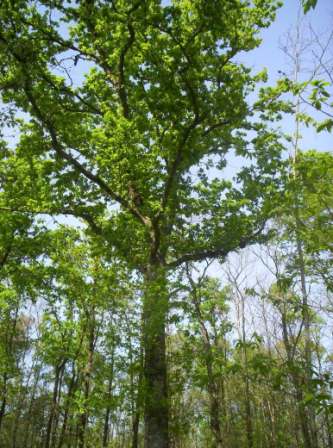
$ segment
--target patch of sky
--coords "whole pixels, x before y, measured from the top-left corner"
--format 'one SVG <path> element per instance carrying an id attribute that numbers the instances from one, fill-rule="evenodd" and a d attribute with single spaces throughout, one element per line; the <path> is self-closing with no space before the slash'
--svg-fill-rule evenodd
<path id="1" fill-rule="evenodd" d="M 316 51 L 313 45 L 309 44 L 309 32 L 310 26 L 325 41 L 331 32 L 333 24 L 333 6 L 331 0 L 325 0 L 319 1 L 316 8 L 312 10 L 302 19 L 300 15 L 300 2 L 292 0 L 286 0 L 283 7 L 278 11 L 276 19 L 269 28 L 262 30 L 261 34 L 262 42 L 259 47 L 238 57 L 238 61 L 252 68 L 254 72 L 259 72 L 266 66 L 268 74 L 268 85 L 274 86 L 285 73 L 287 77 L 292 78 L 294 69 L 290 55 L 286 54 L 284 47 L 292 45 L 295 38 L 297 21 L 300 19 L 301 44 L 304 50 L 301 55 L 302 63 L 300 81 L 308 80 L 311 69 L 313 71 L 313 51 Z M 301 132 L 302 138 L 301 145 L 304 150 L 315 149 L 323 151 L 333 151 L 332 140 L 328 132 L 317 133 L 313 127 L 302 126 Z M 280 123 L 285 133 L 293 134 L 295 127 L 294 121 L 289 116 Z M 319 119 L 320 113 L 312 109 L 302 107 Z"/>

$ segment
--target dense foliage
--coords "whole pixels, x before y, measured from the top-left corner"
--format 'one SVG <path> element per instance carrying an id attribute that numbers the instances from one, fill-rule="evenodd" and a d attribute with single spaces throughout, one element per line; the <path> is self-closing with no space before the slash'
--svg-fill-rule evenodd
<path id="1" fill-rule="evenodd" d="M 326 81 L 293 82 L 282 77 L 276 86 L 266 86 L 267 71 L 256 73 L 240 62 L 242 55 L 260 45 L 260 31 L 270 25 L 280 4 L 274 0 L 112 1 L 3 1 L 0 5 L 0 86 L 3 111 L 0 168 L 0 445 L 13 448 L 118 447 L 146 448 L 193 447 L 281 447 L 332 448 L 332 356 L 326 334 L 326 319 L 332 312 L 332 253 L 333 159 L 331 153 L 305 152 L 277 126 L 286 115 L 321 132 L 330 131 L 330 125 L 298 111 L 301 94 L 311 89 L 309 104 L 320 110 L 330 86 Z M 294 146 L 294 158 L 286 157 L 290 139 Z M 305 12 L 316 2 L 304 2 Z M 231 167 L 240 166 L 233 176 Z"/>

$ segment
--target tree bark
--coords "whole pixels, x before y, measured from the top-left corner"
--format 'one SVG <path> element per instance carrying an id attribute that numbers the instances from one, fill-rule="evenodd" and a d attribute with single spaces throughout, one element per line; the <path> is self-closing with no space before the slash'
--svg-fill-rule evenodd
<path id="1" fill-rule="evenodd" d="M 0 432 L 1 430 L 2 422 L 5 415 L 5 412 L 7 400 L 7 373 L 4 373 L 3 378 L 3 388 L 2 395 L 3 395 L 1 404 L 0 409 Z"/>
<path id="2" fill-rule="evenodd" d="M 303 394 L 301 381 L 295 367 L 291 344 L 289 339 L 289 335 L 288 331 L 286 318 L 285 311 L 281 311 L 281 320 L 283 339 L 284 344 L 287 356 L 288 364 L 292 380 L 295 390 L 295 394 L 297 406 L 299 420 L 303 438 L 304 448 L 313 448 L 311 438 L 311 434 L 309 428 L 309 423 L 307 414 L 305 406 L 303 403 Z"/>
<path id="3" fill-rule="evenodd" d="M 205 351 L 205 361 L 207 373 L 208 381 L 207 387 L 209 396 L 210 408 L 210 424 L 211 428 L 214 438 L 214 444 L 211 448 L 220 448 L 224 447 L 221 426 L 221 409 L 218 390 L 218 386 L 214 378 L 213 365 L 213 352 L 207 329 L 202 319 L 199 304 L 196 304 L 197 315 L 199 322 L 203 339 L 203 343 Z"/>
<path id="4" fill-rule="evenodd" d="M 53 426 L 51 437 L 51 442 L 50 444 L 52 448 L 55 448 L 57 440 L 59 423 L 60 415 L 60 405 L 62 397 L 62 387 L 65 371 L 67 360 L 65 360 L 62 366 L 58 385 L 58 392 L 57 401 L 56 412 L 54 417 Z"/>
<path id="5" fill-rule="evenodd" d="M 136 397 L 135 410 L 132 425 L 132 448 L 139 448 L 139 427 L 141 415 L 142 401 L 142 393 L 143 371 L 143 356 L 142 343 L 141 341 L 140 354 L 140 371 L 138 379 L 137 392 Z"/>
<path id="6" fill-rule="evenodd" d="M 111 409 L 109 405 L 106 410 L 104 421 L 103 434 L 103 436 L 102 447 L 105 448 L 108 446 L 109 432 L 109 425 Z"/>
<path id="7" fill-rule="evenodd" d="M 204 358 L 207 374 L 207 389 L 209 397 L 209 408 L 210 424 L 212 435 L 213 435 L 212 448 L 224 448 L 224 442 L 222 434 L 221 419 L 222 410 L 220 401 L 220 387 L 214 377 L 214 367 L 213 363 L 214 355 L 211 339 L 205 320 L 202 314 L 200 303 L 201 303 L 200 298 L 197 293 L 197 288 L 188 271 L 188 279 L 192 288 L 191 292 L 191 296 L 195 312 L 199 325 L 203 343 Z M 214 329 L 215 341 L 217 341 L 217 336 L 215 326 L 215 324 L 212 324 Z"/>
<path id="8" fill-rule="evenodd" d="M 143 309 L 144 326 L 143 330 L 144 352 L 144 389 L 145 393 L 144 404 L 144 422 L 145 426 L 144 443 L 144 448 L 169 448 L 169 436 L 168 425 L 169 417 L 167 383 L 166 346 L 166 337 L 165 333 L 166 319 L 168 308 L 168 296 L 166 284 L 165 271 L 162 265 L 158 261 L 154 261 L 147 267 L 145 275 L 145 285 Z"/>
<path id="9" fill-rule="evenodd" d="M 85 448 L 86 443 L 85 442 L 86 430 L 88 422 L 89 410 L 88 399 L 89 401 L 90 394 L 91 378 L 93 366 L 94 350 L 94 333 L 95 329 L 93 324 L 90 329 L 89 335 L 88 348 L 88 355 L 87 364 L 84 372 L 83 373 L 83 382 L 84 404 L 84 411 L 80 416 L 78 428 L 78 448 Z"/>
<path id="10" fill-rule="evenodd" d="M 325 424 L 327 435 L 327 448 L 333 448 L 333 440 L 330 422 L 330 417 L 327 409 L 325 409 Z"/>
<path id="11" fill-rule="evenodd" d="M 113 365 L 114 367 L 113 352 L 112 354 L 112 361 L 110 369 L 111 371 L 108 386 L 107 398 L 108 402 L 106 409 L 105 417 L 104 419 L 103 436 L 102 447 L 105 448 L 108 446 L 109 434 L 109 428 L 111 409 L 111 405 L 109 401 L 111 400 L 113 383 Z"/>
<path id="12" fill-rule="evenodd" d="M 64 408 L 64 414 L 62 426 L 58 441 L 57 448 L 62 448 L 62 447 L 64 443 L 68 424 L 68 420 L 70 407 L 70 403 L 75 390 L 77 386 L 77 380 L 76 376 L 75 367 L 73 363 L 73 369 L 71 378 L 67 393 L 66 400 Z"/>
<path id="13" fill-rule="evenodd" d="M 45 448 L 49 448 L 51 441 L 52 432 L 54 419 L 55 418 L 58 401 L 59 383 L 62 369 L 64 366 L 67 360 L 63 360 L 60 364 L 55 367 L 55 375 L 53 391 L 51 407 L 48 421 L 45 442 Z"/>

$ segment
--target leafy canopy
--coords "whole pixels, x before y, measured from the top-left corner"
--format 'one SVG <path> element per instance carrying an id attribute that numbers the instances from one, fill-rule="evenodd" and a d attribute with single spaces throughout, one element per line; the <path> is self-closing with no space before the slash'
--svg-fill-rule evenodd
<path id="1" fill-rule="evenodd" d="M 15 126 L 20 136 L 15 149 L 7 148 L 7 156 L 4 161 L 8 175 L 17 175 L 17 185 L 24 185 L 24 195 L 14 192 L 14 202 L 22 209 L 38 212 L 73 215 L 86 221 L 94 233 L 118 255 L 125 258 L 135 267 L 141 267 L 153 259 L 175 267 L 185 261 L 226 255 L 229 251 L 257 240 L 272 212 L 280 184 L 279 172 L 282 147 L 278 135 L 266 125 L 279 112 L 262 100 L 250 105 L 249 95 L 254 92 L 258 83 L 265 80 L 265 73 L 255 75 L 236 59 L 243 53 L 251 50 L 260 44 L 260 30 L 270 24 L 279 5 L 277 1 L 209 0 L 176 0 L 169 4 L 158 1 L 132 1 L 58 2 L 21 0 L 13 6 L 11 1 L 3 1 L 0 10 L 0 85 L 3 101 L 18 111 Z M 240 160 L 244 165 L 232 183 L 225 167 Z"/>

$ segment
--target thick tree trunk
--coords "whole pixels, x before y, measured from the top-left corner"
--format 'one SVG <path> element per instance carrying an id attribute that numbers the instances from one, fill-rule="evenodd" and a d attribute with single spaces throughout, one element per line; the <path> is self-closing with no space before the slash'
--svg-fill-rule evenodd
<path id="1" fill-rule="evenodd" d="M 144 421 L 145 427 L 144 444 L 145 448 L 169 448 L 168 416 L 169 418 L 168 406 L 167 375 L 165 333 L 165 329 L 168 306 L 168 295 L 166 285 L 165 272 L 162 266 L 157 262 L 149 265 L 146 271 L 145 282 L 145 288 L 143 309 L 144 319 L 143 337 L 144 345 L 144 388 L 145 392 L 144 405 Z"/>

